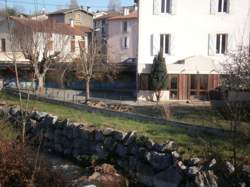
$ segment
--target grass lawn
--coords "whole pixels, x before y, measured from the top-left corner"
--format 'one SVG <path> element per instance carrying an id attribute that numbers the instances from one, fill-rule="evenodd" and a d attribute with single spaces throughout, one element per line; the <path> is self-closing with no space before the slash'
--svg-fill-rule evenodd
<path id="1" fill-rule="evenodd" d="M 135 130 L 138 134 L 145 135 L 151 138 L 157 142 L 163 142 L 167 140 L 173 140 L 177 142 L 178 146 L 178 151 L 185 156 L 197 155 L 202 156 L 207 155 L 209 151 L 214 151 L 223 155 L 224 156 L 229 157 L 230 153 L 229 151 L 231 146 L 230 139 L 228 138 L 216 136 L 206 133 L 192 134 L 185 130 L 168 126 L 169 125 L 159 125 L 152 123 L 146 123 L 115 117 L 109 117 L 99 114 L 86 112 L 75 109 L 69 108 L 65 106 L 58 105 L 32 100 L 29 104 L 29 109 L 35 109 L 53 114 L 58 116 L 62 119 L 68 118 L 72 121 L 77 122 L 81 122 L 85 124 L 92 125 L 101 128 L 106 127 L 110 127 L 124 131 L 128 131 Z M 250 140 L 242 138 L 240 144 L 242 147 L 239 146 L 239 152 L 240 156 L 250 160 Z M 7 95 L 3 93 L 0 93 L 0 101 L 4 101 L 11 105 L 18 105 L 18 101 L 17 98 Z"/>

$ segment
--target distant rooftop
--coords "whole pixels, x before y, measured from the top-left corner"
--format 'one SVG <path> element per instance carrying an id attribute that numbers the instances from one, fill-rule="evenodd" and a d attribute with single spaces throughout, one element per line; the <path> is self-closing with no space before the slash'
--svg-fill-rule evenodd
<path id="1" fill-rule="evenodd" d="M 81 11 L 92 16 L 93 16 L 93 14 L 89 12 L 88 11 L 83 9 L 84 8 L 70 8 L 66 9 L 62 9 L 54 11 L 55 12 L 48 13 L 48 15 L 64 14 L 65 14 L 75 11 Z"/>

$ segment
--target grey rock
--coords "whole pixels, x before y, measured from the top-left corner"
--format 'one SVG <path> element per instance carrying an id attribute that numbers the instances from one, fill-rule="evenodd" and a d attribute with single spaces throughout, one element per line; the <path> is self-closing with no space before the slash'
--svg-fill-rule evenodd
<path id="1" fill-rule="evenodd" d="M 108 153 L 105 151 L 103 146 L 101 145 L 97 145 L 96 148 L 96 154 L 98 157 L 98 158 L 102 159 L 106 159 L 108 157 Z"/>
<path id="2" fill-rule="evenodd" d="M 136 168 L 136 176 L 138 180 L 138 181 L 146 186 L 153 186 L 154 177 L 154 173 L 152 168 L 149 165 L 141 163 L 142 162 L 138 162 Z"/>
<path id="3" fill-rule="evenodd" d="M 151 165 L 157 170 L 163 170 L 170 166 L 172 163 L 173 162 L 172 157 L 170 154 L 161 153 L 153 152 L 148 152 L 146 155 L 147 160 L 150 164 Z"/>
<path id="4" fill-rule="evenodd" d="M 135 157 L 131 156 L 129 158 L 129 168 L 130 174 L 134 173 L 136 169 L 137 161 L 137 159 Z"/>
<path id="5" fill-rule="evenodd" d="M 180 159 L 180 155 L 177 151 L 173 151 L 172 154 L 173 157 L 175 161 L 179 159 Z"/>
<path id="6" fill-rule="evenodd" d="M 124 132 L 118 131 L 114 131 L 113 134 L 114 139 L 118 141 L 122 141 L 124 138 L 126 134 Z"/>
<path id="7" fill-rule="evenodd" d="M 188 170 L 188 175 L 193 176 L 197 175 L 199 172 L 200 170 L 201 169 L 195 166 L 191 166 L 193 167 L 189 167 Z"/>
<path id="8" fill-rule="evenodd" d="M 230 174 L 234 173 L 235 169 L 235 168 L 231 163 L 227 161 L 226 164 L 226 168 L 228 173 Z"/>
<path id="9" fill-rule="evenodd" d="M 171 152 L 175 150 L 176 148 L 176 143 L 174 141 L 171 141 L 167 142 L 164 146 L 162 150 L 162 152 Z"/>
<path id="10" fill-rule="evenodd" d="M 107 128 L 103 129 L 103 135 L 106 136 L 111 136 L 114 130 L 115 129 L 110 128 Z"/>
<path id="11" fill-rule="evenodd" d="M 126 157 L 128 151 L 127 147 L 123 146 L 122 144 L 118 144 L 116 150 L 116 154 L 121 157 L 123 158 Z"/>
<path id="12" fill-rule="evenodd" d="M 198 158 L 191 158 L 189 161 L 189 166 L 197 166 L 200 162 L 201 160 Z"/>
<path id="13" fill-rule="evenodd" d="M 72 149 L 65 149 L 64 151 L 64 155 L 67 156 L 71 156 L 72 152 Z"/>
<path id="14" fill-rule="evenodd" d="M 195 178 L 195 184 L 199 187 L 208 187 L 206 186 L 213 187 L 217 187 L 218 185 L 218 181 L 217 183 L 218 178 L 217 177 L 213 172 L 214 171 L 209 170 L 207 171 L 205 171 L 199 172 Z"/>
<path id="15" fill-rule="evenodd" d="M 73 130 L 73 137 L 74 139 L 77 138 L 81 137 L 81 129 L 78 127 L 74 127 Z"/>
<path id="16" fill-rule="evenodd" d="M 12 107 L 11 109 L 10 107 L 9 114 L 13 116 L 17 116 L 21 115 L 21 111 L 20 108 L 14 107 Z"/>
<path id="17" fill-rule="evenodd" d="M 183 170 L 183 171 L 187 169 L 187 165 L 186 167 L 182 161 L 178 161 L 177 164 L 178 167 L 182 170 Z"/>
<path id="18" fill-rule="evenodd" d="M 40 121 L 49 114 L 45 112 L 32 111 L 31 116 L 31 118 L 35 120 Z"/>
<path id="19" fill-rule="evenodd" d="M 155 144 L 153 140 L 149 139 L 147 139 L 146 141 L 145 139 L 145 143 L 146 149 L 147 147 L 150 151 L 153 147 L 154 145 Z"/>
<path id="20" fill-rule="evenodd" d="M 129 145 L 133 143 L 136 139 L 136 131 L 131 131 L 133 132 L 128 132 L 124 138 L 124 140 L 123 140 L 125 145 Z"/>
<path id="21" fill-rule="evenodd" d="M 138 155 L 139 153 L 139 147 L 138 146 L 134 144 L 135 145 L 130 145 L 128 149 L 129 149 L 129 154 L 134 155 Z"/>
<path id="22" fill-rule="evenodd" d="M 214 167 L 215 166 L 217 162 L 216 159 L 212 159 L 209 164 L 208 166 L 210 169 Z"/>
<path id="23" fill-rule="evenodd" d="M 182 178 L 182 177 L 179 172 L 178 172 L 176 168 L 171 167 L 159 173 L 154 176 L 154 186 L 157 187 L 178 187 Z"/>
<path id="24" fill-rule="evenodd" d="M 61 153 L 63 152 L 63 148 L 61 144 L 55 144 L 55 151 Z"/>
<path id="25" fill-rule="evenodd" d="M 104 141 L 104 136 L 102 132 L 103 131 L 97 131 L 99 130 L 95 131 L 95 140 L 96 142 L 100 142 Z"/>
<path id="26" fill-rule="evenodd" d="M 109 138 L 105 138 L 104 143 L 104 145 L 105 149 L 106 149 L 112 152 L 113 150 L 114 152 L 114 148 L 115 149 L 117 144 L 113 139 L 112 137 L 107 137 Z"/>
<path id="27" fill-rule="evenodd" d="M 129 161 L 127 160 L 121 159 L 123 160 L 117 160 L 117 165 L 125 171 L 129 171 Z"/>
<path id="28" fill-rule="evenodd" d="M 68 139 L 72 139 L 73 137 L 73 130 L 71 126 L 68 126 L 64 128 L 63 131 L 64 137 L 65 135 Z"/>

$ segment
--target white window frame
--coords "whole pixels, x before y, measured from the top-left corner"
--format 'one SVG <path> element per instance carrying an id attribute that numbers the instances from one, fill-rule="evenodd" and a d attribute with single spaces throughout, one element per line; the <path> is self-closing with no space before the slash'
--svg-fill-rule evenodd
<path id="1" fill-rule="evenodd" d="M 228 34 L 224 33 L 219 33 L 221 34 L 216 34 L 216 41 L 215 50 L 217 55 L 222 55 L 226 54 L 226 53 L 228 49 Z M 223 36 L 225 36 L 225 51 L 223 51 Z M 218 44 L 217 40 L 219 36 L 219 42 Z"/>

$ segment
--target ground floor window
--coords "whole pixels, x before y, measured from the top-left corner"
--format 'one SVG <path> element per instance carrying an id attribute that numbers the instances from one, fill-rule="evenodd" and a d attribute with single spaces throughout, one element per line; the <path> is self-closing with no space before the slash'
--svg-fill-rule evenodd
<path id="1" fill-rule="evenodd" d="M 140 90 L 149 90 L 149 74 L 140 74 L 139 80 L 140 84 Z"/>
<path id="2" fill-rule="evenodd" d="M 190 75 L 190 89 L 189 93 L 191 98 L 202 98 L 207 99 L 208 95 L 208 75 Z"/>
<path id="3" fill-rule="evenodd" d="M 178 79 L 178 75 L 169 75 L 169 84 L 168 88 L 169 86 L 170 95 L 170 99 L 178 99 L 178 84 L 179 80 Z"/>

